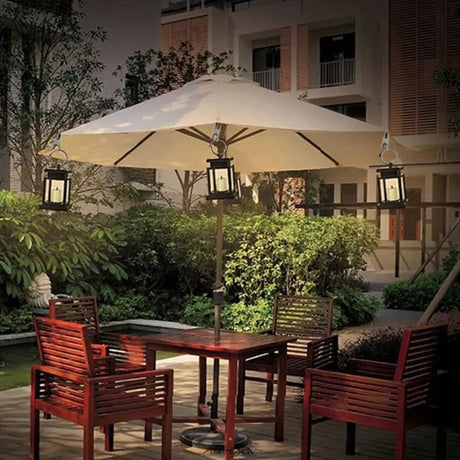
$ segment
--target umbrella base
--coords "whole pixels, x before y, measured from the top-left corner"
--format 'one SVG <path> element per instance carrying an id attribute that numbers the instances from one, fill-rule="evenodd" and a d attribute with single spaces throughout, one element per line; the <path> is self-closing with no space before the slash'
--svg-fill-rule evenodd
<path id="1" fill-rule="evenodd" d="M 213 430 L 209 427 L 197 427 L 183 431 L 180 436 L 180 439 L 183 444 L 193 447 L 218 451 L 224 451 L 224 440 L 223 435 Z M 235 433 L 235 442 L 234 449 L 239 449 L 245 447 L 249 441 L 248 437 L 240 433 Z"/>

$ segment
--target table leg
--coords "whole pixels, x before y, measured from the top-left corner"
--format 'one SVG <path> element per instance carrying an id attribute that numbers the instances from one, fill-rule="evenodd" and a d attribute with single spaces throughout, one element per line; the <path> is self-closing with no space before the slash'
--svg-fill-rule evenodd
<path id="1" fill-rule="evenodd" d="M 152 347 L 148 346 L 146 354 L 146 369 L 150 370 L 152 369 L 156 369 L 156 350 Z M 145 420 L 144 431 L 144 441 L 148 442 L 152 442 L 152 421 L 148 420 Z"/>
<path id="2" fill-rule="evenodd" d="M 228 388 L 226 412 L 225 435 L 224 440 L 225 460 L 232 460 L 234 457 L 235 429 L 236 405 L 236 397 L 238 370 L 237 372 L 238 364 L 238 359 L 233 357 L 229 359 L 228 368 Z"/>
<path id="3" fill-rule="evenodd" d="M 286 384 L 286 364 L 287 346 L 285 345 L 279 350 L 278 363 L 278 383 L 277 387 L 276 408 L 275 436 L 275 441 L 280 442 L 284 440 L 284 430 L 285 408 Z"/>
<path id="4" fill-rule="evenodd" d="M 197 413 L 198 416 L 204 415 L 209 411 L 204 409 L 208 409 L 206 405 L 206 394 L 207 366 L 207 362 L 206 357 L 199 356 L 199 391 Z"/>

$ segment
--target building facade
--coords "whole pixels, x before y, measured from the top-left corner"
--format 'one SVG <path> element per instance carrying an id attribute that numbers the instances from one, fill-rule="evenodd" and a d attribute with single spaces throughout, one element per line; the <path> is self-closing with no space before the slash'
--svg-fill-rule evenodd
<path id="1" fill-rule="evenodd" d="M 396 162 L 403 166 L 407 185 L 408 204 L 399 217 L 399 244 L 401 251 L 398 260 L 401 271 L 414 271 L 458 220 L 460 211 L 460 138 L 448 133 L 447 112 L 458 109 L 451 90 L 444 89 L 434 81 L 433 74 L 439 68 L 460 65 L 460 17 L 454 12 L 455 0 L 386 0 L 382 1 L 352 0 L 345 2 L 338 0 L 164 0 L 162 6 L 161 46 L 164 52 L 186 40 L 198 51 L 208 50 L 214 53 L 231 50 L 234 66 L 244 69 L 241 74 L 272 90 L 285 92 L 295 97 L 389 129 L 391 141 L 386 160 Z M 390 270 L 394 267 L 397 220 L 396 211 L 376 211 L 376 170 L 383 166 L 376 151 L 375 162 L 366 169 L 340 168 L 317 171 L 321 178 L 319 210 L 308 210 L 309 214 L 336 215 L 346 212 L 370 219 L 380 228 L 381 248 L 369 259 L 369 269 Z M 450 236 L 450 241 L 460 241 L 460 224 Z"/>

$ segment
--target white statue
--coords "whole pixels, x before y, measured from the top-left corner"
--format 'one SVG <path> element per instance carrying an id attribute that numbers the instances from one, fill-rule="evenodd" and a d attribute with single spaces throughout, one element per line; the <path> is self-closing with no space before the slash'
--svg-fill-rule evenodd
<path id="1" fill-rule="evenodd" d="M 51 281 L 46 273 L 40 273 L 34 277 L 30 284 L 28 288 L 28 298 L 30 303 L 36 308 L 48 308 L 48 303 L 49 299 L 56 297 L 52 294 Z"/>

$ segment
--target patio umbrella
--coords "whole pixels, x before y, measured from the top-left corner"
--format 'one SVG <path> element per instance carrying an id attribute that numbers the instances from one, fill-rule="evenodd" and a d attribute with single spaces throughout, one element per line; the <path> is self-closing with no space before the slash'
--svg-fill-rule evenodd
<path id="1" fill-rule="evenodd" d="M 209 143 L 216 123 L 226 126 L 226 142 L 237 171 L 247 172 L 314 169 L 341 166 L 367 167 L 377 154 L 384 130 L 380 128 L 306 102 L 300 101 L 289 95 L 268 90 L 249 80 L 225 75 L 207 75 L 189 83 L 178 89 L 82 125 L 62 133 L 60 147 L 66 152 L 71 160 L 96 163 L 107 166 L 140 167 L 166 169 L 201 170 L 205 168 L 209 152 L 206 147 Z"/>
<path id="2" fill-rule="evenodd" d="M 237 171 L 244 172 L 319 169 L 341 166 L 366 167 L 377 157 L 384 130 L 380 128 L 297 99 L 292 96 L 268 90 L 249 80 L 225 75 L 206 75 L 171 92 L 119 111 L 61 133 L 60 148 L 66 152 L 69 160 L 95 163 L 107 166 L 192 170 L 205 170 L 210 155 L 209 148 L 224 142 Z M 214 289 L 216 307 L 215 338 L 219 341 L 220 319 L 220 302 L 218 292 L 222 290 L 222 224 L 223 204 L 219 200 L 217 212 L 216 275 Z M 218 363 L 214 362 L 214 396 L 218 393 Z M 217 395 L 211 406 L 211 417 L 217 418 Z"/>

